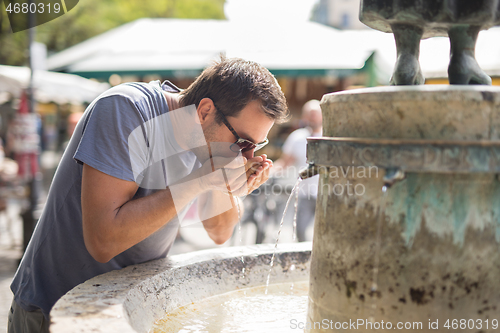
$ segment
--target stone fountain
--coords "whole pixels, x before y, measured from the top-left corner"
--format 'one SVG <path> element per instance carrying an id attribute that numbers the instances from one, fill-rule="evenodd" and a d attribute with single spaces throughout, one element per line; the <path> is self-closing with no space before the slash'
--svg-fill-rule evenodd
<path id="1" fill-rule="evenodd" d="M 485 320 L 500 317 L 500 292 L 498 278 L 500 271 L 500 185 L 497 175 L 500 171 L 500 89 L 486 86 L 414 86 L 410 87 L 385 87 L 337 93 L 323 97 L 324 133 L 327 137 L 309 140 L 308 159 L 320 171 L 319 196 L 316 210 L 311 267 L 309 321 L 316 322 L 326 319 L 338 322 L 361 319 L 379 322 L 420 322 L 427 326 L 430 319 L 444 325 L 448 319 Z M 389 187 L 384 195 L 383 186 Z"/>
<path id="2" fill-rule="evenodd" d="M 420 330 L 494 332 L 500 316 L 500 185 L 500 88 L 487 86 L 492 81 L 479 67 L 474 58 L 474 49 L 478 31 L 498 23 L 498 3 L 493 1 L 402 1 L 364 0 L 361 5 L 360 19 L 371 27 L 395 34 L 398 58 L 391 82 L 395 87 L 368 88 L 325 95 L 322 100 L 324 138 L 308 139 L 308 160 L 311 174 L 320 173 L 320 179 L 312 253 L 308 321 L 312 323 L 337 323 L 335 331 L 347 331 L 355 328 L 361 331 Z M 449 78 L 451 86 L 419 86 L 424 80 L 418 64 L 419 39 L 436 35 L 449 35 L 451 42 Z M 317 324 L 309 332 L 331 332 L 331 326 Z"/>

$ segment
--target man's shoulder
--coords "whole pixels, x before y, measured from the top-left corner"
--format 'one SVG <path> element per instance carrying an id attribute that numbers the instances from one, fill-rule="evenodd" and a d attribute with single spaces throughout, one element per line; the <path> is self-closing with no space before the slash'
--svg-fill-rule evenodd
<path id="1" fill-rule="evenodd" d="M 135 82 L 126 83 L 120 84 L 109 89 L 100 95 L 98 99 L 109 97 L 120 97 L 134 101 L 141 100 L 145 98 L 149 98 L 152 96 L 160 97 L 162 94 L 160 89 L 151 83 Z"/>
<path id="2" fill-rule="evenodd" d="M 124 83 L 110 88 L 95 99 L 88 108 L 89 112 L 86 118 L 96 115 L 105 119 L 112 119 L 119 118 L 123 120 L 128 117 L 137 120 L 146 121 L 168 112 L 169 108 L 164 92 L 160 84 L 156 84 L 139 82 L 132 82 L 130 83 Z"/>

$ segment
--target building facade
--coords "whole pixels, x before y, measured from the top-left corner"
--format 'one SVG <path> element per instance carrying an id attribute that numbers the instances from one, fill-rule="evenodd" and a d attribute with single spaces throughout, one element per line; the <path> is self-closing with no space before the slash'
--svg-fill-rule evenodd
<path id="1" fill-rule="evenodd" d="M 313 11 L 312 20 L 316 22 L 331 26 L 340 29 L 367 29 L 367 26 L 360 22 L 359 17 L 360 0 L 319 0 Z"/>

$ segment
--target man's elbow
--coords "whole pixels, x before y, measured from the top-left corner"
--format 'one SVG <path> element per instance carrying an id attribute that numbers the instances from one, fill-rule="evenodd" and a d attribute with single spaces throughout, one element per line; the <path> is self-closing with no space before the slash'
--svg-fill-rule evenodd
<path id="1" fill-rule="evenodd" d="M 231 238 L 234 228 L 234 224 L 228 221 L 228 217 L 223 215 L 219 215 L 209 219 L 203 220 L 203 224 L 206 231 L 208 235 L 216 245 L 221 245 Z"/>
<path id="2" fill-rule="evenodd" d="M 95 260 L 100 263 L 106 263 L 110 261 L 114 257 L 111 253 L 108 247 L 105 245 L 106 243 L 101 241 L 95 237 L 84 237 L 84 241 L 86 248 L 89 253 L 93 258 Z"/>
<path id="3" fill-rule="evenodd" d="M 212 237 L 213 242 L 214 240 L 215 245 L 221 245 L 225 243 L 230 238 L 223 238 L 217 237 L 219 238 Z"/>
<path id="4" fill-rule="evenodd" d="M 217 245 L 221 245 L 225 243 L 229 238 L 228 236 L 228 238 L 216 237 L 211 237 L 211 238 L 214 242 Z"/>
<path id="5" fill-rule="evenodd" d="M 208 232 L 208 234 L 209 236 L 216 245 L 220 245 L 224 244 L 227 240 L 229 240 L 232 235 L 232 231 L 231 233 L 227 232 L 221 232 L 220 230 L 216 232 Z"/>

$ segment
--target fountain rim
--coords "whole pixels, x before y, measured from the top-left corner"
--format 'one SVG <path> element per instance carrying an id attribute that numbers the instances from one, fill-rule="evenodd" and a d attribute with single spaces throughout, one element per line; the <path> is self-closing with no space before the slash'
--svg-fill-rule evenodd
<path id="1" fill-rule="evenodd" d="M 383 169 L 395 169 L 405 172 L 450 173 L 500 173 L 500 141 L 490 141 L 482 140 L 478 141 L 421 139 L 386 139 L 342 137 L 317 137 L 307 139 L 307 162 L 310 166 L 319 167 L 377 167 Z"/>
<path id="2" fill-rule="evenodd" d="M 103 274 L 88 280 L 72 289 L 56 302 L 50 314 L 51 324 L 50 333 L 86 332 L 103 333 L 127 333 L 146 332 L 150 328 L 141 324 L 131 323 L 137 315 L 137 311 L 145 311 L 136 304 L 130 304 L 139 299 L 145 298 L 145 293 L 155 301 L 159 298 L 159 293 L 168 290 L 181 290 L 192 281 L 192 274 L 196 265 L 206 263 L 216 267 L 224 266 L 224 263 L 241 263 L 242 256 L 248 262 L 259 259 L 270 259 L 275 249 L 274 244 L 261 244 L 252 246 L 228 247 L 197 251 L 173 256 L 123 268 Z M 302 243 L 285 243 L 278 246 L 276 254 L 279 258 L 283 255 L 306 254 L 307 262 L 300 264 L 307 266 L 307 278 L 311 255 L 312 243 L 307 241 Z M 265 285 L 264 280 L 245 284 L 235 281 L 233 290 L 243 287 L 251 287 Z M 165 277 L 176 276 L 180 273 L 184 279 L 176 284 L 169 283 Z M 288 277 L 283 274 L 270 282 L 275 283 L 288 281 Z M 224 284 L 217 280 L 216 288 Z M 150 323 L 152 318 L 147 318 L 143 320 Z M 159 312 L 165 314 L 165 309 L 161 308 Z M 215 289 L 214 295 L 222 294 Z M 269 269 L 267 264 L 264 270 L 268 273 Z M 275 265 L 274 269 L 279 269 L 279 265 Z M 167 302 L 173 302 L 170 298 Z"/>
<path id="3" fill-rule="evenodd" d="M 310 137 L 306 139 L 310 142 L 322 141 L 320 142 L 329 141 L 343 143 L 354 143 L 363 145 L 408 145 L 423 146 L 427 145 L 436 146 L 450 146 L 479 147 L 500 147 L 500 140 L 493 141 L 489 140 L 468 141 L 462 140 L 456 140 L 414 139 L 398 139 L 376 138 L 341 137 Z"/>
<path id="4" fill-rule="evenodd" d="M 412 93 L 418 94 L 419 100 L 431 99 L 433 101 L 443 100 L 444 101 L 449 101 L 451 96 L 455 95 L 457 99 L 462 99 L 465 93 L 471 98 L 479 101 L 500 102 L 500 86 L 476 85 L 454 85 L 434 84 L 432 85 L 415 85 L 387 86 L 369 87 L 339 91 L 324 94 L 321 100 L 321 104 L 338 103 L 351 103 L 353 98 L 359 99 L 359 95 L 363 95 L 363 101 L 367 102 L 372 101 L 381 101 L 389 100 L 396 101 L 401 100 L 405 101 L 409 99 L 408 95 L 402 94 L 403 92 L 407 94 Z"/>

